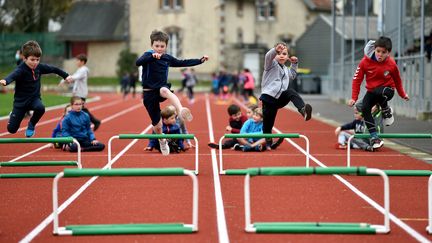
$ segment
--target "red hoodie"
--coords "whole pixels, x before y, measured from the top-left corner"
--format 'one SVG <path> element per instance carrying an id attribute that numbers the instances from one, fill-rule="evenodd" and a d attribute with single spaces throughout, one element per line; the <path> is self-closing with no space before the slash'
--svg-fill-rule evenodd
<path id="1" fill-rule="evenodd" d="M 396 88 L 399 96 L 403 98 L 407 96 L 402 85 L 402 81 L 400 75 L 397 64 L 395 62 L 390 56 L 388 57 L 382 62 L 375 61 L 365 55 L 359 64 L 352 81 L 352 100 L 357 101 L 360 90 L 360 86 L 363 81 L 364 75 L 366 75 L 366 88 L 369 92 L 375 89 L 375 88 L 384 86 L 389 87 Z"/>

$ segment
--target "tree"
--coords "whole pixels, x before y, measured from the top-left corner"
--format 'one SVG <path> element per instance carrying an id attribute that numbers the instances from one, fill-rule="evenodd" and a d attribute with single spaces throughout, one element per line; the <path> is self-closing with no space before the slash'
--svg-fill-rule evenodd
<path id="1" fill-rule="evenodd" d="M 131 53 L 129 49 L 125 49 L 120 52 L 118 61 L 117 62 L 117 74 L 120 78 L 126 73 L 133 73 L 138 69 L 135 65 L 136 60 L 139 56 L 135 53 Z"/>
<path id="2" fill-rule="evenodd" d="M 26 33 L 35 32 L 46 32 L 48 29 L 48 24 L 50 19 L 56 21 L 62 22 L 66 14 L 70 8 L 73 0 L 0 0 L 0 32 L 22 32 Z"/>

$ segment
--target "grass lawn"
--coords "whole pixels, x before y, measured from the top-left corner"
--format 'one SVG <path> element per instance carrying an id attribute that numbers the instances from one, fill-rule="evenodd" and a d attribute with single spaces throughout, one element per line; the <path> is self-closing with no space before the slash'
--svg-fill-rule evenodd
<path id="1" fill-rule="evenodd" d="M 69 103 L 70 99 L 70 97 L 63 96 L 49 93 L 42 93 L 42 100 L 43 104 L 47 107 L 53 106 L 61 104 Z M 0 117 L 8 115 L 11 110 L 12 110 L 13 106 L 13 92 L 11 92 L 4 94 L 0 94 L 0 105 L 1 103 L 0 110 Z"/>

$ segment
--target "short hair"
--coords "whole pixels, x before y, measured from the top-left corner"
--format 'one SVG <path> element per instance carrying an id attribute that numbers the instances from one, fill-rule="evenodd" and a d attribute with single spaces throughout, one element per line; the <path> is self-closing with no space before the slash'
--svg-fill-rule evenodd
<path id="1" fill-rule="evenodd" d="M 85 63 L 84 64 L 88 63 L 87 62 L 87 56 L 84 54 L 79 54 L 76 56 L 76 60 L 77 59 Z"/>
<path id="2" fill-rule="evenodd" d="M 166 43 L 167 44 L 168 44 L 169 38 L 168 34 L 165 33 L 165 32 L 158 30 L 153 30 L 150 36 L 151 44 L 152 44 L 156 41 L 161 41 Z"/>
<path id="3" fill-rule="evenodd" d="M 42 53 L 42 51 L 39 45 L 36 41 L 32 40 L 31 40 L 29 41 L 28 41 L 21 47 L 22 53 L 25 58 L 27 58 L 30 56 L 41 57 Z"/>
<path id="4" fill-rule="evenodd" d="M 259 108 L 259 107 L 255 109 L 254 108 L 253 112 L 255 115 L 259 115 L 260 117 L 264 117 L 263 116 L 262 108 Z"/>
<path id="5" fill-rule="evenodd" d="M 174 110 L 169 107 L 166 107 L 162 109 L 161 112 L 161 116 L 163 119 L 167 119 L 176 114 L 175 111 L 176 110 Z"/>
<path id="6" fill-rule="evenodd" d="M 252 111 L 253 112 L 257 107 L 258 109 L 258 105 L 255 104 L 251 104 L 246 107 Z"/>
<path id="7" fill-rule="evenodd" d="M 237 114 L 241 110 L 239 106 L 234 104 L 231 104 L 228 108 L 227 110 L 229 115 L 231 115 L 229 116 L 233 115 Z"/>
<path id="8" fill-rule="evenodd" d="M 82 100 L 82 98 L 78 96 L 72 96 L 70 100 L 70 104 L 73 105 L 73 103 L 77 100 L 83 101 Z"/>
<path id="9" fill-rule="evenodd" d="M 388 51 L 391 52 L 392 48 L 392 42 L 390 38 L 383 36 L 379 37 L 376 41 L 374 45 L 376 47 L 374 48 L 380 47 L 384 48 Z"/>

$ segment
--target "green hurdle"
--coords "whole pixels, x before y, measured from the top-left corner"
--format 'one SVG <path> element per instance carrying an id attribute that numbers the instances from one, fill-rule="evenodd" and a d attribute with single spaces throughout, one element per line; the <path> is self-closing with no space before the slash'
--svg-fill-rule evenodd
<path id="1" fill-rule="evenodd" d="M 429 178 L 428 185 L 428 226 L 426 228 L 426 232 L 427 230 L 428 234 L 432 234 L 432 174 Z"/>
<path id="2" fill-rule="evenodd" d="M 113 162 L 112 159 L 112 141 L 115 139 L 194 139 L 195 143 L 195 174 L 198 175 L 199 171 L 199 145 L 198 140 L 195 136 L 194 134 L 120 134 L 110 138 L 108 144 L 108 168 L 111 168 Z"/>
<path id="3" fill-rule="evenodd" d="M 413 133 L 382 133 L 384 134 L 379 134 L 377 135 L 381 138 L 391 138 L 414 139 L 430 139 L 432 138 L 432 134 L 424 133 L 417 133 L 419 134 Z M 432 171 L 430 170 L 382 170 L 389 176 L 428 176 L 432 175 Z M 355 134 L 350 136 L 348 140 L 347 153 L 347 167 L 351 167 L 351 150 L 350 145 L 353 138 L 370 138 L 370 134 Z"/>
<path id="4" fill-rule="evenodd" d="M 56 235 L 102 235 L 125 234 L 165 234 L 192 233 L 198 231 L 198 181 L 196 176 L 193 171 L 188 170 L 181 168 L 125 168 L 103 169 L 66 169 L 58 174 L 54 179 L 53 184 L 53 233 Z M 58 192 L 58 182 L 63 177 L 91 177 L 93 176 L 121 177 L 128 176 L 188 176 L 191 178 L 193 187 L 192 210 L 192 224 L 178 223 L 154 223 L 124 224 L 104 224 L 82 225 L 72 225 L 61 227 L 59 225 Z"/>
<path id="5" fill-rule="evenodd" d="M 219 140 L 219 172 L 220 174 L 231 175 L 245 175 L 246 171 L 243 169 L 230 169 L 224 170 L 223 165 L 222 147 L 222 143 L 224 138 L 229 138 L 233 139 L 240 138 L 302 138 L 305 140 L 306 144 L 306 167 L 309 167 L 309 150 L 310 146 L 309 144 L 309 140 L 306 136 L 296 133 L 288 134 L 224 134 Z"/>
<path id="6" fill-rule="evenodd" d="M 51 166 L 75 166 L 82 169 L 81 160 L 81 152 L 80 145 L 77 140 L 72 137 L 61 137 L 59 138 L 0 138 L 0 144 L 23 143 L 74 143 L 78 145 L 77 161 L 20 161 L 0 162 L 0 167 L 16 167 Z M 9 173 L 5 174 L 0 174 L 0 178 L 51 178 L 55 177 L 58 173 Z"/>
<path id="7" fill-rule="evenodd" d="M 363 167 L 262 167 L 258 168 L 252 168 L 246 169 L 247 172 L 245 177 L 244 186 L 245 210 L 245 231 L 252 233 L 316 233 L 339 234 L 367 234 L 386 233 L 390 232 L 390 214 L 389 209 L 390 205 L 389 190 L 389 181 L 388 177 L 382 170 Z M 374 225 L 366 223 L 351 223 L 329 222 L 259 222 L 251 223 L 250 183 L 251 176 L 288 176 L 311 175 L 334 175 L 332 174 L 355 175 L 359 176 L 372 175 L 378 175 L 383 178 L 384 186 L 384 225 Z"/>

